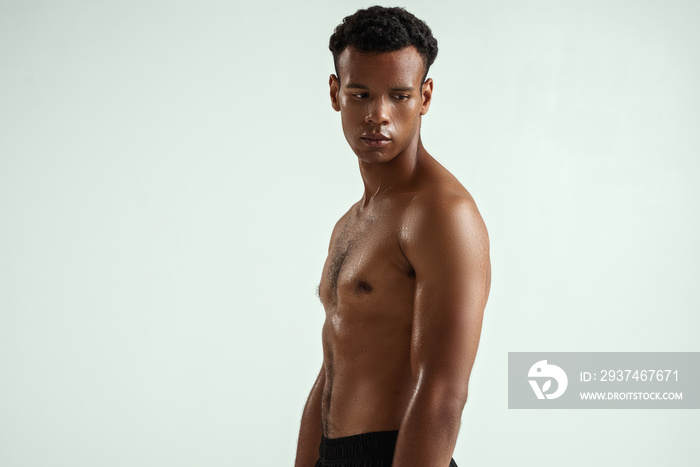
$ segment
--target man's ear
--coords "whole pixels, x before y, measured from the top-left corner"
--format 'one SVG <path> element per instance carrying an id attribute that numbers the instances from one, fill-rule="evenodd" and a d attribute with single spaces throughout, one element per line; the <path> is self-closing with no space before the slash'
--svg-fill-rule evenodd
<path id="1" fill-rule="evenodd" d="M 340 86 L 339 79 L 333 74 L 331 74 L 329 80 L 330 92 L 331 102 L 332 106 L 335 111 L 340 111 L 339 96 L 339 90 Z"/>
<path id="2" fill-rule="evenodd" d="M 421 106 L 420 115 L 424 115 L 428 112 L 430 105 L 432 96 L 433 88 L 433 82 L 432 78 L 428 78 L 422 85 L 421 93 L 422 101 Z"/>

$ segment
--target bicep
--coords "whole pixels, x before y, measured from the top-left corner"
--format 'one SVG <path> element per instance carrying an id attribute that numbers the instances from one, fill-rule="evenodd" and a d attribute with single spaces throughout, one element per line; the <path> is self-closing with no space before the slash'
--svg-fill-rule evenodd
<path id="1" fill-rule="evenodd" d="M 480 337 L 483 314 L 490 287 L 490 268 L 488 235 L 482 220 L 473 202 L 463 201 L 446 206 L 441 206 L 424 213 L 416 222 L 411 243 L 407 251 L 407 256 L 416 273 L 416 284 L 414 310 L 414 322 L 411 349 L 411 364 L 416 379 L 429 378 L 466 395 L 467 385 Z"/>

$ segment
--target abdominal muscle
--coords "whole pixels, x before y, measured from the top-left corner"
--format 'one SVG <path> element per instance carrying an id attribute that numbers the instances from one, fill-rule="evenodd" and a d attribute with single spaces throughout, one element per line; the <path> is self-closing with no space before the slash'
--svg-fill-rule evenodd
<path id="1" fill-rule="evenodd" d="M 398 430 L 413 392 L 413 380 L 410 363 L 411 319 L 398 319 L 396 310 L 380 313 L 372 313 L 365 310 L 350 310 L 340 307 L 327 311 L 327 318 L 323 328 L 324 362 L 326 373 L 326 382 L 322 399 L 322 416 L 324 437 L 334 438 L 376 431 Z"/>

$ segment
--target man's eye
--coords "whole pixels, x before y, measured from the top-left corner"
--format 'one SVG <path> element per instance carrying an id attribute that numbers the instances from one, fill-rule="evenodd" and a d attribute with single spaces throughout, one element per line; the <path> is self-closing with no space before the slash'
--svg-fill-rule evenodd
<path id="1" fill-rule="evenodd" d="M 367 97 L 369 95 L 366 93 L 353 93 L 352 95 L 357 98 L 362 99 Z"/>
<path id="2" fill-rule="evenodd" d="M 395 95 L 394 98 L 398 100 L 404 100 L 409 99 L 410 96 L 408 95 Z"/>

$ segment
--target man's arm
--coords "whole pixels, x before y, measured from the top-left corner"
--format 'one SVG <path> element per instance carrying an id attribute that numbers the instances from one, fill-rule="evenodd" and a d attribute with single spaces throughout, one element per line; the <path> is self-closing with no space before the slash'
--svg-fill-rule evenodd
<path id="1" fill-rule="evenodd" d="M 455 197 L 449 200 L 434 200 L 429 203 L 410 222 L 402 247 L 416 274 L 413 334 L 411 344 L 411 365 L 415 384 L 413 395 L 401 425 L 394 458 L 394 467 L 418 466 L 423 467 L 448 467 L 454 450 L 463 409 L 467 399 L 468 382 L 479 342 L 484 310 L 490 289 L 490 266 L 488 233 L 473 201 L 462 197 Z"/>
<path id="2" fill-rule="evenodd" d="M 295 467 L 313 467 L 318 459 L 319 449 L 319 445 L 321 441 L 322 430 L 321 425 L 321 399 L 325 384 L 325 370 L 322 365 L 321 370 L 307 400 L 302 417 L 296 457 Z"/>

